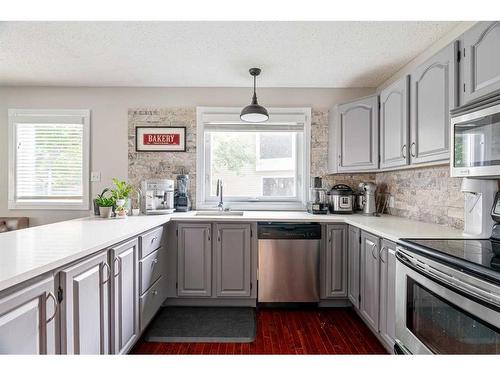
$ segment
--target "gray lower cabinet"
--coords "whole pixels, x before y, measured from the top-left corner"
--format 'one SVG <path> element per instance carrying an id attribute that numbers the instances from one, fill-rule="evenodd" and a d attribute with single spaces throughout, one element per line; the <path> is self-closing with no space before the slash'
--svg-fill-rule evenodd
<path id="1" fill-rule="evenodd" d="M 359 309 L 366 322 L 376 331 L 378 331 L 379 325 L 379 248 L 379 238 L 369 233 L 361 231 L 361 244 L 360 253 L 361 257 L 360 268 L 360 305 Z"/>
<path id="2" fill-rule="evenodd" d="M 214 233 L 216 233 L 217 239 L 215 243 L 215 262 L 216 284 L 216 297 L 249 297 L 251 293 L 251 224 L 214 224 L 214 225 Z"/>
<path id="3" fill-rule="evenodd" d="M 437 53 L 413 71 L 411 75 L 411 99 L 410 144 L 409 148 L 411 164 L 445 161 L 449 159 L 450 135 L 450 126 L 449 111 L 457 105 L 457 60 L 458 42 L 454 42 Z"/>
<path id="4" fill-rule="evenodd" d="M 379 254 L 380 262 L 380 294 L 379 303 L 380 307 L 379 326 L 379 331 L 382 338 L 386 343 L 388 347 L 393 347 L 395 338 L 395 283 L 396 259 L 395 255 L 396 249 L 396 244 L 383 238 L 381 241 L 381 249 Z"/>
<path id="5" fill-rule="evenodd" d="M 361 232 L 359 228 L 353 226 L 349 226 L 348 232 L 348 252 L 347 256 L 348 260 L 348 297 L 354 307 L 359 309 L 360 285 L 360 232 Z"/>
<path id="6" fill-rule="evenodd" d="M 108 251 L 103 251 L 96 255 L 81 261 L 59 272 L 60 284 L 63 295 L 63 300 L 60 306 L 61 328 L 61 354 L 108 354 L 110 350 L 110 307 L 109 284 L 113 276 L 108 261 Z"/>
<path id="7" fill-rule="evenodd" d="M 57 310 L 57 302 L 54 295 L 54 281 L 53 276 L 49 278 L 29 284 L 21 289 L 0 297 L 0 354 L 55 354 L 57 346 L 56 341 L 56 332 L 55 317 Z"/>
<path id="8" fill-rule="evenodd" d="M 464 45 L 462 50 L 463 62 L 465 65 L 462 90 L 465 104 L 466 103 L 498 90 L 500 90 L 500 20 L 493 22 L 481 22 L 465 32 L 463 36 Z"/>
<path id="9" fill-rule="evenodd" d="M 400 79 L 385 89 L 381 91 L 380 96 L 380 168 L 389 168 L 407 165 L 409 162 L 409 153 L 408 149 L 409 131 L 409 76 L 405 76 Z"/>
<path id="10" fill-rule="evenodd" d="M 324 248 L 324 255 L 319 263 L 322 265 L 321 274 L 322 283 L 321 284 L 321 298 L 332 298 L 347 297 L 347 226 L 343 224 L 326 225 L 326 242 Z"/>
<path id="11" fill-rule="evenodd" d="M 379 166 L 379 147 L 378 106 L 379 104 L 378 95 L 368 96 L 355 101 L 339 105 L 336 110 L 336 126 L 337 142 L 336 149 L 338 153 L 337 160 L 337 168 L 338 172 L 368 171 L 377 170 Z"/>
<path id="12" fill-rule="evenodd" d="M 177 225 L 178 249 L 177 257 L 178 261 L 177 274 L 177 295 L 181 297 L 210 297 L 212 294 L 212 254 L 211 223 L 181 223 Z"/>
<path id="13" fill-rule="evenodd" d="M 111 280 L 111 314 L 112 318 L 111 333 L 112 353 L 120 354 L 125 353 L 129 350 L 140 333 L 139 322 L 139 294 L 138 261 L 138 240 L 134 239 L 125 243 L 112 248 L 109 251 L 111 268 L 113 276 Z"/>

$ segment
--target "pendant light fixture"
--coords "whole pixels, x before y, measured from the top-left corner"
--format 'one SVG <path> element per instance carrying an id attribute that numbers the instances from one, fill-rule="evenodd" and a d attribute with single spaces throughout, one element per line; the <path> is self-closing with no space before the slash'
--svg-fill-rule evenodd
<path id="1" fill-rule="evenodd" d="M 261 68 L 251 68 L 249 71 L 250 75 L 253 76 L 254 82 L 254 91 L 252 100 L 251 104 L 245 107 L 241 112 L 240 116 L 241 120 L 247 122 L 258 123 L 267 121 L 269 117 L 268 111 L 262 106 L 258 104 L 256 93 L 256 78 L 261 72 Z"/>

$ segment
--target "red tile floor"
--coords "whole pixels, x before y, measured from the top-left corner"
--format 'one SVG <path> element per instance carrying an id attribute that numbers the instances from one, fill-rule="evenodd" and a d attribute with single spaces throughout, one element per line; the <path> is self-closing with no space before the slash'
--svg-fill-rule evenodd
<path id="1" fill-rule="evenodd" d="M 134 354 L 387 354 L 386 350 L 353 310 L 349 308 L 329 308 L 296 310 L 292 309 L 266 309 L 258 309 L 257 316 L 257 336 L 255 341 L 251 343 L 168 343 L 146 342 L 140 339 L 130 353 Z"/>

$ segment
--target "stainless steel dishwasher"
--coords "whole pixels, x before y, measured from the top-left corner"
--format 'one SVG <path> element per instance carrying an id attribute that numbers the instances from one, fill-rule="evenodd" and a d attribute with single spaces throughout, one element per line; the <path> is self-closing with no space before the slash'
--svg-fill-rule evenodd
<path id="1" fill-rule="evenodd" d="M 319 256 L 321 237 L 321 224 L 307 223 L 258 223 L 258 302 L 319 302 Z"/>

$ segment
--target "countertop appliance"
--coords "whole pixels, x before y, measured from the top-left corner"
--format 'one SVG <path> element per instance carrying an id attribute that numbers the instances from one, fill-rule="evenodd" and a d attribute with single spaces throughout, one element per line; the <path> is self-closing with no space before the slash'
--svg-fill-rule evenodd
<path id="1" fill-rule="evenodd" d="M 258 302 L 275 303 L 286 303 L 319 302 L 319 256 L 321 237 L 321 225 L 316 223 L 258 223 Z"/>
<path id="2" fill-rule="evenodd" d="M 331 213 L 336 214 L 353 214 L 354 198 L 354 193 L 351 187 L 347 185 L 343 184 L 336 184 L 328 193 L 328 197 L 329 209 Z"/>
<path id="3" fill-rule="evenodd" d="M 174 212 L 174 181 L 167 179 L 157 179 L 153 180 L 144 180 L 141 185 L 141 190 L 143 194 L 142 205 L 142 210 L 143 214 L 149 215 L 168 214 Z"/>
<path id="4" fill-rule="evenodd" d="M 314 214 L 328 214 L 328 206 L 327 191 L 322 185 L 322 181 L 321 177 L 314 177 L 313 180 L 312 185 L 310 189 L 309 195 L 309 199 L 307 205 L 307 212 Z"/>
<path id="5" fill-rule="evenodd" d="M 192 206 L 191 203 L 191 198 L 190 194 L 189 189 L 190 182 L 188 174 L 181 174 L 176 177 L 177 183 L 177 189 L 175 192 L 174 200 L 175 204 L 175 211 L 180 212 L 185 212 L 190 211 Z"/>
<path id="6" fill-rule="evenodd" d="M 500 354 L 500 223 L 500 194 L 497 193 L 492 211 L 492 218 L 498 223 L 494 225 L 490 238 L 486 239 L 403 239 L 398 242 L 396 254 L 396 337 L 395 352 L 419 354 L 423 353 L 450 354 Z"/>
<path id="7" fill-rule="evenodd" d="M 494 222 L 491 217 L 491 209 L 498 186 L 496 180 L 479 179 L 463 178 L 462 183 L 461 190 L 464 194 L 464 228 L 463 235 L 468 236 L 480 237 L 484 238 L 490 235 Z"/>
<path id="8" fill-rule="evenodd" d="M 377 214 L 376 202 L 376 198 L 375 193 L 376 193 L 377 185 L 371 182 L 364 182 L 359 185 L 360 190 L 364 192 L 363 207 L 362 214 L 370 216 Z"/>
<path id="9" fill-rule="evenodd" d="M 497 93 L 470 103 L 464 106 L 459 107 L 451 111 L 451 150 L 453 150 L 450 161 L 451 175 L 453 177 L 478 176 L 496 178 L 500 175 L 500 93 Z"/>

